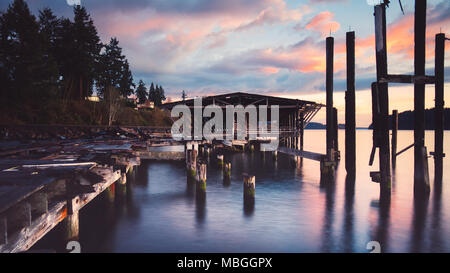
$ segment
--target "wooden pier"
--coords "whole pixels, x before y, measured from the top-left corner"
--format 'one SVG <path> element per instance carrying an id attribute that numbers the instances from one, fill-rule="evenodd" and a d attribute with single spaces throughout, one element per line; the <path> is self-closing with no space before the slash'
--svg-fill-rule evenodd
<path id="1" fill-rule="evenodd" d="M 99 142 L 87 141 L 66 142 L 58 146 L 50 146 L 46 144 L 40 147 L 4 150 L 3 154 L 8 155 L 0 158 L 0 252 L 23 252 L 28 250 L 59 223 L 63 222 L 67 241 L 75 239 L 78 235 L 78 212 L 87 204 L 117 181 L 126 183 L 126 174 L 140 164 L 140 159 L 132 146 L 137 144 L 146 145 L 139 141 L 121 140 Z"/>

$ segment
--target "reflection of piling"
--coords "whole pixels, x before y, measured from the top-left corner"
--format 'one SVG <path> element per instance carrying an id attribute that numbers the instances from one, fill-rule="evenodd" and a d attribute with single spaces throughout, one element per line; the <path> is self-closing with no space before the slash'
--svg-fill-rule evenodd
<path id="1" fill-rule="evenodd" d="M 346 37 L 347 59 L 347 89 L 345 93 L 345 162 L 346 170 L 348 175 L 354 175 L 356 168 L 356 135 L 355 112 L 355 32 L 347 32 Z"/>
<path id="2" fill-rule="evenodd" d="M 277 160 L 278 154 L 278 152 L 277 151 L 273 151 L 273 156 L 274 160 Z"/>
<path id="3" fill-rule="evenodd" d="M 444 67 L 445 45 L 445 34 L 441 33 L 436 35 L 435 54 L 435 148 L 434 152 L 435 170 L 435 177 L 436 181 L 442 181 L 443 173 L 443 158 L 445 155 L 443 152 L 443 140 L 444 118 Z"/>
<path id="4" fill-rule="evenodd" d="M 254 201 L 255 195 L 255 176 L 251 176 L 247 174 L 244 174 L 243 177 L 244 181 L 243 186 L 243 191 L 244 201 Z"/>
<path id="5" fill-rule="evenodd" d="M 428 173 L 426 169 L 427 161 L 426 149 L 424 141 L 425 133 L 425 81 L 414 82 L 414 156 L 415 167 L 414 170 L 414 191 L 416 195 L 429 194 L 430 189 Z M 426 31 L 426 11 L 427 5 L 426 0 L 415 0 L 414 39 L 415 44 L 414 51 L 414 66 L 415 76 L 425 76 L 425 53 Z"/>
<path id="6" fill-rule="evenodd" d="M 392 148 L 392 168 L 395 169 L 396 167 L 397 149 L 397 143 L 398 125 L 398 110 L 393 110 L 392 119 L 392 144 L 391 142 Z"/>

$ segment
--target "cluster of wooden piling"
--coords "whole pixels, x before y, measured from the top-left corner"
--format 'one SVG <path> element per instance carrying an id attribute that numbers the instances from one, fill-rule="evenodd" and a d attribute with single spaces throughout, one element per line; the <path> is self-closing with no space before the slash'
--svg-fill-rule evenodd
<path id="1" fill-rule="evenodd" d="M 0 160 L 1 171 L 0 176 L 0 252 L 23 252 L 29 249 L 46 234 L 61 222 L 64 238 L 67 242 L 78 239 L 79 231 L 79 211 L 87 204 L 104 191 L 115 187 L 116 180 L 121 187 L 126 186 L 126 174 L 132 171 L 134 167 L 140 164 L 140 159 L 134 155 L 133 150 L 125 150 L 117 149 L 97 151 L 89 150 L 90 144 L 85 143 L 81 145 L 73 145 L 68 144 L 56 153 L 53 149 L 51 154 L 42 154 L 42 148 L 39 154 L 28 154 L 27 158 L 31 157 L 44 156 L 43 159 L 27 159 L 15 154 L 13 158 L 4 158 Z"/>
<path id="2" fill-rule="evenodd" d="M 435 159 L 435 175 L 436 181 L 442 181 L 443 135 L 443 109 L 444 105 L 443 96 L 444 70 L 445 34 L 436 34 L 435 71 L 435 77 L 425 75 L 426 16 L 427 6 L 427 0 L 415 0 L 414 35 L 414 75 L 393 75 L 388 73 L 387 58 L 386 15 L 387 2 L 375 6 L 375 28 L 376 52 L 377 82 L 372 83 L 373 140 L 373 147 L 370 161 L 371 165 L 377 147 L 379 151 L 380 172 L 371 172 L 372 180 L 379 183 L 381 194 L 389 194 L 391 186 L 391 172 L 390 157 L 392 157 L 392 168 L 396 168 L 397 156 L 414 146 L 414 192 L 417 197 L 429 194 L 430 188 L 427 147 L 425 145 L 425 84 L 435 84 L 435 150 L 432 154 Z M 397 153 L 398 112 L 394 110 L 392 116 L 392 152 L 389 151 L 389 102 L 388 83 L 407 83 L 414 84 L 414 143 Z"/>

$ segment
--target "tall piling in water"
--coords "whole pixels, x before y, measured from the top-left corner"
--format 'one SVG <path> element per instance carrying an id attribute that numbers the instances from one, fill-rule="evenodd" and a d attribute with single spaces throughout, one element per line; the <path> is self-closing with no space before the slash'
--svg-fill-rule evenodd
<path id="1" fill-rule="evenodd" d="M 337 108 L 334 107 L 333 110 L 333 148 L 335 155 L 335 159 L 336 161 L 340 160 L 340 154 L 338 140 L 338 112 Z"/>
<path id="2" fill-rule="evenodd" d="M 334 160 L 333 143 L 334 128 L 333 123 L 333 88 L 334 56 L 334 37 L 327 37 L 326 40 L 326 150 L 327 156 L 329 160 Z"/>
<path id="3" fill-rule="evenodd" d="M 386 29 L 386 4 L 375 5 L 375 19 L 376 59 L 377 83 L 372 86 L 375 97 L 375 102 L 373 99 L 372 103 L 377 105 L 376 113 L 377 131 L 375 132 L 377 141 L 377 145 L 379 148 L 379 158 L 380 170 L 379 174 L 372 177 L 379 177 L 378 181 L 380 184 L 380 195 L 390 194 L 391 188 L 390 152 L 389 141 L 389 108 L 388 83 L 382 80 L 387 78 L 388 74 L 387 63 L 387 52 Z"/>
<path id="4" fill-rule="evenodd" d="M 443 158 L 445 155 L 443 152 L 443 140 L 444 118 L 444 70 L 445 48 L 445 34 L 441 33 L 436 35 L 435 41 L 435 147 L 434 151 L 435 173 L 435 181 L 441 182 L 443 177 Z"/>
<path id="5" fill-rule="evenodd" d="M 198 191 L 202 192 L 206 192 L 206 188 L 207 172 L 207 165 L 203 163 L 199 163 L 197 166 L 196 179 L 196 188 L 198 193 Z"/>
<path id="6" fill-rule="evenodd" d="M 254 202 L 255 196 L 255 176 L 251 176 L 247 174 L 243 174 L 243 192 L 244 202 Z"/>
<path id="7" fill-rule="evenodd" d="M 398 125 L 398 110 L 393 110 L 392 119 L 392 139 L 391 143 L 392 147 L 391 148 L 392 164 L 392 168 L 395 169 L 396 167 L 397 149 L 397 145 Z"/>
<path id="8" fill-rule="evenodd" d="M 416 81 L 414 84 L 414 161 L 414 192 L 416 196 L 418 195 L 429 194 L 430 190 L 428 171 L 426 170 L 427 162 L 427 157 L 424 139 L 425 135 L 425 81 Z M 415 7 L 414 32 L 414 41 L 415 45 L 414 50 L 414 73 L 416 77 L 425 76 L 425 54 L 426 32 L 426 18 L 427 0 L 415 0 Z"/>
<path id="9" fill-rule="evenodd" d="M 345 93 L 345 165 L 347 173 L 349 176 L 355 175 L 356 167 L 356 133 L 355 110 L 355 32 L 346 32 L 347 68 L 347 89 Z"/>

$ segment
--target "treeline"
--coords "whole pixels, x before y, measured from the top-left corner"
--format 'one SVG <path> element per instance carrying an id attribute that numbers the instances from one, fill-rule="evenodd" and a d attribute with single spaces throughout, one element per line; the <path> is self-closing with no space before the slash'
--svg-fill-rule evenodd
<path id="1" fill-rule="evenodd" d="M 399 113 L 398 118 L 398 130 L 414 130 L 414 111 L 407 111 Z M 425 130 L 434 130 L 435 120 L 435 108 L 430 109 L 425 109 Z M 444 130 L 450 130 L 450 108 L 444 108 Z M 389 117 L 389 124 L 391 130 L 393 125 L 392 114 Z M 369 127 L 369 129 L 373 129 L 372 124 Z"/>
<path id="2" fill-rule="evenodd" d="M 161 86 L 156 85 L 156 87 L 155 88 L 153 81 L 151 84 L 149 89 L 148 90 L 145 84 L 142 80 L 140 80 L 136 89 L 136 95 L 139 104 L 143 104 L 144 103 L 148 100 L 154 102 L 155 106 L 160 106 L 164 100 L 166 100 L 163 87 Z"/>
<path id="3" fill-rule="evenodd" d="M 106 45 L 101 42 L 96 28 L 92 19 L 83 6 L 75 6 L 73 20 L 62 17 L 57 17 L 49 8 L 39 11 L 38 19 L 31 13 L 28 6 L 24 0 L 15 0 L 6 10 L 0 14 L 0 75 L 1 97 L 3 101 L 21 103 L 28 100 L 44 100 L 50 98 L 59 98 L 67 100 L 83 100 L 92 95 L 95 88 L 99 97 L 104 98 L 112 91 L 117 92 L 123 99 L 134 93 L 135 86 L 129 64 L 120 47 L 118 39 L 112 38 Z M 157 103 L 165 99 L 162 87 L 158 87 L 158 91 L 162 95 L 151 98 Z"/>

